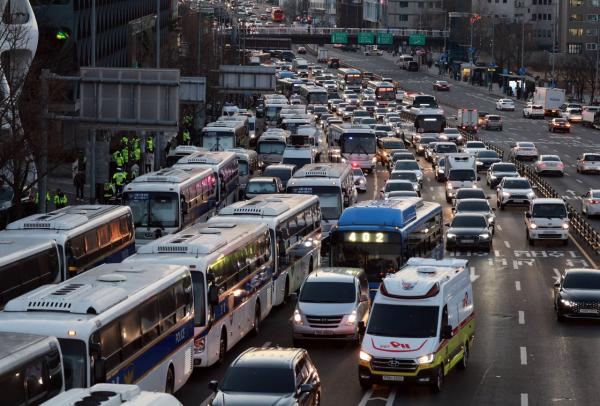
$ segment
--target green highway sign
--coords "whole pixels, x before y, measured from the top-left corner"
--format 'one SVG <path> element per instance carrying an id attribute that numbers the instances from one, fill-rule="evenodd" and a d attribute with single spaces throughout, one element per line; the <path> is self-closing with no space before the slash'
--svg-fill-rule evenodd
<path id="1" fill-rule="evenodd" d="M 370 45 L 374 44 L 375 38 L 374 34 L 371 32 L 359 32 L 357 38 L 359 46 L 360 45 Z"/>
<path id="2" fill-rule="evenodd" d="M 382 45 L 393 45 L 393 34 L 389 33 L 378 33 L 377 36 L 377 44 Z"/>
<path id="3" fill-rule="evenodd" d="M 346 33 L 340 32 L 336 32 L 331 34 L 331 42 L 334 44 L 347 44 L 348 42 L 348 34 Z"/>
<path id="4" fill-rule="evenodd" d="M 409 45 L 417 45 L 424 46 L 426 42 L 426 38 L 425 35 L 419 34 L 414 34 L 409 36 Z"/>

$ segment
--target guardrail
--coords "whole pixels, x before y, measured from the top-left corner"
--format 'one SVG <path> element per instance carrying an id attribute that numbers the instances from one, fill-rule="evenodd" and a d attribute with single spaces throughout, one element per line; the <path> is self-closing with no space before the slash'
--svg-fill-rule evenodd
<path id="1" fill-rule="evenodd" d="M 584 243 L 587 249 L 591 251 L 595 256 L 600 256 L 600 233 L 589 224 L 584 217 L 574 206 L 565 201 L 570 218 L 570 235 Z M 553 189 L 551 185 L 538 175 L 532 167 L 526 165 L 510 156 L 510 161 L 516 165 L 517 169 L 521 175 L 529 179 L 532 184 L 536 189 L 537 194 L 542 197 L 549 198 L 561 198 L 561 196 Z M 504 151 L 497 146 L 486 141 L 481 140 L 477 135 L 472 133 L 462 132 L 466 140 L 474 140 L 483 142 L 488 148 L 497 152 L 504 161 Z"/>

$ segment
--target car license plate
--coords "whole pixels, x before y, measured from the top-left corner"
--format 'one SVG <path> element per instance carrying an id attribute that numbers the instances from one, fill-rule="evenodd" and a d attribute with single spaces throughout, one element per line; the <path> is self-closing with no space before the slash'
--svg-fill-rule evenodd
<path id="1" fill-rule="evenodd" d="M 464 239 L 460 241 L 463 243 L 474 243 L 474 240 L 472 239 Z"/>
<path id="2" fill-rule="evenodd" d="M 591 314 L 598 314 L 598 310 L 592 309 L 580 309 L 579 311 L 580 313 Z"/>
<path id="3" fill-rule="evenodd" d="M 400 382 L 404 381 L 404 377 L 402 376 L 384 376 L 381 378 L 385 381 L 393 381 Z"/>
<path id="4" fill-rule="evenodd" d="M 327 330 L 319 329 L 321 330 L 316 330 L 314 331 L 316 335 L 332 335 L 333 333 L 333 331 L 331 330 Z"/>

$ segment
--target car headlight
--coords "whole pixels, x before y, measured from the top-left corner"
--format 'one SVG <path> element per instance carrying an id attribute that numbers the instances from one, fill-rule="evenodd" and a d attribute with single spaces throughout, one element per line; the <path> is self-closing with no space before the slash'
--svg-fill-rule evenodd
<path id="1" fill-rule="evenodd" d="M 413 184 L 413 187 L 415 191 L 418 191 L 419 190 L 419 186 L 417 184 Z"/>
<path id="2" fill-rule="evenodd" d="M 372 359 L 372 356 L 369 354 L 363 351 L 360 351 L 359 356 L 360 360 L 368 362 Z"/>
<path id="3" fill-rule="evenodd" d="M 532 223 L 528 226 L 532 229 L 537 229 L 537 225 L 534 223 Z"/>
<path id="4" fill-rule="evenodd" d="M 567 229 L 569 228 L 569 224 L 567 223 L 563 223 L 562 226 L 562 228 L 566 230 Z"/>
<path id="5" fill-rule="evenodd" d="M 575 306 L 576 304 L 575 302 L 565 299 L 561 299 L 560 301 L 564 306 L 571 307 Z"/>
<path id="6" fill-rule="evenodd" d="M 438 173 L 444 173 L 444 169 L 445 168 L 442 167 L 438 168 Z"/>
<path id="7" fill-rule="evenodd" d="M 299 310 L 297 308 L 294 312 L 293 319 L 295 324 L 302 324 L 302 316 Z"/>
<path id="8" fill-rule="evenodd" d="M 452 239 L 456 238 L 456 234 L 452 233 L 447 233 L 447 237 L 448 239 Z"/>
<path id="9" fill-rule="evenodd" d="M 490 237 L 489 233 L 481 233 L 480 235 L 479 233 L 479 238 L 484 239 L 488 239 Z"/>
<path id="10" fill-rule="evenodd" d="M 366 183 L 365 179 L 360 179 L 359 182 L 359 184 L 365 184 Z"/>
<path id="11" fill-rule="evenodd" d="M 531 199 L 535 198 L 535 193 L 532 191 L 528 193 L 527 196 L 527 197 Z"/>
<path id="12" fill-rule="evenodd" d="M 453 189 L 453 185 L 451 183 L 447 183 L 446 185 L 446 189 L 451 190 Z"/>
<path id="13" fill-rule="evenodd" d="M 431 354 L 424 355 L 420 357 L 416 360 L 418 364 L 422 365 L 425 364 L 429 364 L 433 362 L 435 358 L 435 354 L 431 353 Z"/>
<path id="14" fill-rule="evenodd" d="M 355 321 L 356 323 L 357 315 L 355 309 L 352 313 L 347 316 L 347 320 L 346 324 L 350 325 L 354 325 Z"/>
<path id="15" fill-rule="evenodd" d="M 490 175 L 490 177 L 493 181 L 493 179 L 497 179 L 498 178 L 494 175 Z"/>
<path id="16" fill-rule="evenodd" d="M 480 165 L 479 166 L 483 165 L 483 162 L 479 161 L 476 161 L 476 165 Z"/>
<path id="17" fill-rule="evenodd" d="M 462 140 L 463 138 L 462 134 L 461 136 L 460 134 L 457 138 L 457 140 Z"/>
<path id="18" fill-rule="evenodd" d="M 377 161 L 377 158 L 373 157 L 375 158 L 372 158 L 372 162 L 374 165 Z"/>
<path id="19" fill-rule="evenodd" d="M 508 192 L 502 192 L 502 196 L 506 198 L 508 198 L 512 195 Z"/>

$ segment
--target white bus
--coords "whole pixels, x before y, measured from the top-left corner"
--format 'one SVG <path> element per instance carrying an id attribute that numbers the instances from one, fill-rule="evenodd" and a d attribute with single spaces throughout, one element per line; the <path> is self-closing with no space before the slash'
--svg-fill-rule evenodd
<path id="1" fill-rule="evenodd" d="M 0 232 L 0 310 L 10 300 L 45 284 L 60 282 L 62 277 L 59 250 L 55 240 L 49 239 L 36 239 L 24 237 L 3 237 L 4 232 Z"/>
<path id="2" fill-rule="evenodd" d="M 338 71 L 338 89 L 342 91 L 348 90 L 352 90 L 358 92 L 362 89 L 362 75 L 361 71 L 356 69 L 350 68 L 339 68 Z"/>
<path id="3" fill-rule="evenodd" d="M 64 380 L 62 362 L 58 341 L 55 337 L 51 337 L 34 334 L 15 333 L 2 331 L 0 335 L 0 387 L 2 391 L 2 399 L 0 403 L 4 405 L 37 405 L 58 395 L 64 391 Z"/>
<path id="4" fill-rule="evenodd" d="M 265 123 L 270 126 L 277 125 L 280 111 L 284 108 L 290 105 L 288 99 L 282 95 L 278 95 L 281 96 L 277 98 L 273 97 L 267 98 L 265 95 Z"/>
<path id="5" fill-rule="evenodd" d="M 251 177 L 255 175 L 259 168 L 259 158 L 257 153 L 255 150 L 239 148 L 234 148 L 227 150 L 230 152 L 235 152 L 238 161 L 239 171 L 239 190 L 241 191 L 245 190 L 246 185 L 248 181 Z"/>
<path id="6" fill-rule="evenodd" d="M 234 202 L 239 198 L 239 165 L 236 153 L 228 151 L 201 151 L 180 159 L 174 168 L 183 169 L 188 169 L 200 167 L 212 169 L 216 182 L 217 193 L 216 198 L 216 208 L 218 209 Z"/>
<path id="7" fill-rule="evenodd" d="M 202 147 L 211 151 L 221 151 L 236 147 L 248 148 L 248 130 L 241 121 L 227 121 L 219 121 L 207 124 L 202 130 Z M 247 122 L 247 117 L 243 116 L 233 116 L 228 118 L 243 117 Z"/>
<path id="8" fill-rule="evenodd" d="M 53 336 L 58 339 L 63 360 L 66 389 L 89 387 L 98 383 L 126 383 L 139 385 L 142 390 L 172 393 L 182 387 L 192 373 L 194 306 L 192 281 L 189 269 L 183 266 L 146 264 L 142 265 L 121 263 L 102 265 L 57 285 L 45 285 L 29 293 L 9 301 L 0 315 L 0 331 L 6 331 Z"/>
<path id="9" fill-rule="evenodd" d="M 395 101 L 396 95 L 396 89 L 393 83 L 381 81 L 369 81 L 367 84 L 367 88 L 372 89 L 375 93 L 376 100 L 378 106 L 386 107 L 390 102 Z"/>
<path id="10" fill-rule="evenodd" d="M 328 93 L 326 89 L 320 86 L 312 85 L 301 85 L 299 94 L 304 104 L 309 105 L 326 105 L 328 102 Z"/>
<path id="11" fill-rule="evenodd" d="M 180 145 L 173 149 L 169 150 L 166 160 L 168 168 L 176 164 L 181 157 L 187 156 L 193 153 L 198 152 L 203 150 L 203 148 L 190 145 Z"/>
<path id="12" fill-rule="evenodd" d="M 217 193 L 216 178 L 211 168 L 192 168 L 188 169 L 174 168 L 167 168 L 159 171 L 141 175 L 125 186 L 123 193 L 123 204 L 128 206 L 132 209 L 137 244 L 143 244 L 167 234 L 172 234 L 188 226 L 197 221 L 205 221 L 215 213 Z"/>
<path id="13" fill-rule="evenodd" d="M 288 144 L 288 140 L 290 135 L 289 131 L 287 131 L 280 129 L 270 129 L 262 134 L 258 140 L 257 145 L 257 151 L 259 155 L 259 161 L 263 170 L 268 165 L 281 163 L 285 149 Z"/>
<path id="14" fill-rule="evenodd" d="M 343 163 L 348 163 L 355 167 L 372 172 L 376 166 L 377 160 L 376 156 L 377 150 L 377 145 L 375 133 L 371 127 L 366 125 L 335 124 L 330 126 L 329 131 L 329 139 L 334 140 L 338 140 Z"/>
<path id="15" fill-rule="evenodd" d="M 70 206 L 44 214 L 35 214 L 9 224 L 1 234 L 4 241 L 14 238 L 37 240 L 42 239 L 55 240 L 59 248 L 60 264 L 60 280 L 66 280 L 93 267 L 105 263 L 118 263 L 135 252 L 135 235 L 131 208 L 123 206 L 101 205 Z"/>
<path id="16" fill-rule="evenodd" d="M 339 163 L 317 163 L 305 165 L 299 169 L 288 182 L 286 193 L 315 195 L 319 197 L 322 215 L 321 222 L 321 227 L 323 239 L 329 234 L 329 230 L 335 225 L 345 207 L 355 204 L 357 200 L 357 193 L 354 183 L 352 169 L 349 164 Z"/>
<path id="17" fill-rule="evenodd" d="M 209 220 L 209 224 L 215 222 L 231 222 L 237 224 L 247 223 L 256 224 L 267 224 L 271 237 L 271 247 L 275 262 L 273 306 L 287 302 L 290 294 L 299 288 L 307 275 L 320 265 L 320 232 L 321 212 L 318 198 L 313 196 L 286 194 L 259 195 L 246 201 L 236 203 L 221 209 L 218 215 Z"/>
<path id="18" fill-rule="evenodd" d="M 269 314 L 272 307 L 273 260 L 270 249 L 270 237 L 267 227 L 263 224 L 239 224 L 217 222 L 208 224 L 199 224 L 140 248 L 137 254 L 128 259 L 125 263 L 148 264 L 177 264 L 190 266 L 193 284 L 195 311 L 194 352 L 194 367 L 206 367 L 224 360 L 226 351 L 230 349 L 249 332 L 258 332 L 261 321 Z"/>
<path id="19" fill-rule="evenodd" d="M 442 133 L 446 125 L 446 118 L 442 109 L 425 107 L 425 108 L 410 107 L 410 108 L 404 110 L 400 113 L 401 117 L 404 122 L 401 125 L 405 142 L 406 141 L 411 141 L 413 136 L 419 133 Z"/>

